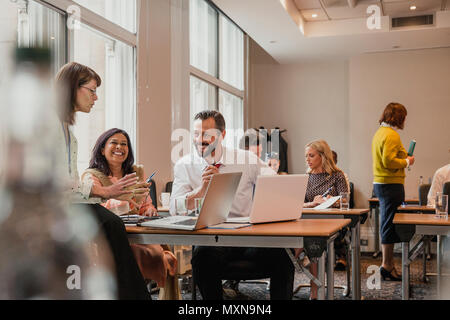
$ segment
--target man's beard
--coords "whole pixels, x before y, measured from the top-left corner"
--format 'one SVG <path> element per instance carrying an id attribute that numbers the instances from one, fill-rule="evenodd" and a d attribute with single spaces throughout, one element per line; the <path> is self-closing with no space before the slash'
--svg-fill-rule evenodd
<path id="1" fill-rule="evenodd" d="M 211 156 L 212 152 L 214 152 L 216 148 L 219 141 L 218 139 L 212 143 L 208 144 L 204 143 L 201 144 L 201 146 L 207 146 L 207 148 L 202 151 L 200 151 L 198 147 L 199 145 L 200 144 L 196 144 L 196 149 L 200 157 L 201 156 L 202 158 L 206 158 L 210 156 Z"/>

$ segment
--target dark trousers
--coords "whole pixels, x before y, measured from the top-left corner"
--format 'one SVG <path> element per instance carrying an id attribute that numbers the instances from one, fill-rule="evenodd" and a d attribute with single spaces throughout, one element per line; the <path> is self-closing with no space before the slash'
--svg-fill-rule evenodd
<path id="1" fill-rule="evenodd" d="M 395 231 L 395 227 L 393 223 L 393 220 L 398 207 L 402 204 L 405 198 L 404 184 L 374 184 L 374 188 L 375 194 L 379 200 L 380 224 L 380 236 L 382 244 L 392 244 L 400 242 L 400 239 Z"/>
<path id="2" fill-rule="evenodd" d="M 294 267 L 290 259 L 284 249 L 270 248 L 252 248 L 230 247 L 208 247 L 200 246 L 194 248 L 192 256 L 192 267 L 194 280 L 198 286 L 203 299 L 208 300 L 222 300 L 223 296 L 221 280 L 227 279 L 225 273 L 227 265 L 230 261 L 243 260 L 249 260 L 267 272 L 270 276 L 270 294 L 271 300 L 291 300 L 293 295 Z"/>
<path id="3" fill-rule="evenodd" d="M 76 204 L 73 206 L 83 206 L 93 214 L 98 223 L 100 229 L 103 233 L 109 246 L 115 264 L 117 285 L 118 289 L 118 298 L 122 300 L 149 300 L 151 297 L 148 291 L 143 277 L 136 262 L 128 240 L 126 231 L 122 219 L 99 204 Z"/>

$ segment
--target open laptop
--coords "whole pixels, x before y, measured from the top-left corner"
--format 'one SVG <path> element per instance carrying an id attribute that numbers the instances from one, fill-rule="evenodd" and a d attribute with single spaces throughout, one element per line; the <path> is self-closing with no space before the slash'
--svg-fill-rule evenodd
<path id="1" fill-rule="evenodd" d="M 196 230 L 222 223 L 226 220 L 230 210 L 241 178 L 242 172 L 237 172 L 235 173 L 226 173 L 213 175 L 208 186 L 198 217 L 186 216 L 173 216 L 162 218 L 157 220 L 147 221 L 140 224 L 141 226 L 161 228 L 171 229 L 192 230 Z"/>
<path id="2" fill-rule="evenodd" d="M 260 223 L 295 220 L 301 218 L 306 190 L 308 181 L 308 175 L 294 174 L 296 175 L 286 175 L 258 176 L 256 184 L 250 217 L 228 218 L 226 222 L 256 223 Z"/>

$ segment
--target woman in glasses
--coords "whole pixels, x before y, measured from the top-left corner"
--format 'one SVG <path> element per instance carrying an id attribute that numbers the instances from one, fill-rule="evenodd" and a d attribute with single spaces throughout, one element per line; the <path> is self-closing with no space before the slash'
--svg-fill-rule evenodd
<path id="1" fill-rule="evenodd" d="M 133 193 L 127 188 L 136 184 L 137 178 L 135 173 L 129 174 L 107 187 L 93 189 L 93 184 L 80 184 L 77 166 L 77 155 L 78 151 L 77 140 L 70 128 L 75 122 L 75 116 L 76 112 L 89 113 L 98 99 L 96 91 L 102 82 L 100 76 L 90 68 L 74 61 L 63 66 L 59 71 L 56 77 L 56 83 L 60 90 L 62 101 L 62 108 L 60 108 L 59 116 L 61 121 L 61 146 L 64 146 L 64 151 L 60 151 L 64 154 L 68 177 L 71 182 L 71 201 L 73 205 L 92 212 L 110 247 L 102 249 L 106 250 L 110 249 L 114 260 L 117 277 L 118 299 L 151 299 L 144 280 L 135 259 L 129 243 L 124 225 L 120 218 L 99 204 L 84 204 L 89 198 L 96 197 L 107 199 Z"/>

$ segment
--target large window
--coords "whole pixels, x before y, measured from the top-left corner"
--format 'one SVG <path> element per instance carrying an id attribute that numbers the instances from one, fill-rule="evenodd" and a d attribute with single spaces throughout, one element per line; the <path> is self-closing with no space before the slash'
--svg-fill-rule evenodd
<path id="1" fill-rule="evenodd" d="M 94 107 L 89 114 L 77 113 L 76 123 L 73 129 L 79 143 L 78 164 L 80 172 L 88 167 L 91 151 L 97 139 L 105 130 L 116 127 L 127 130 L 134 148 L 136 140 L 135 120 L 136 116 L 135 103 L 135 61 L 133 48 L 82 24 L 80 29 L 74 31 L 74 40 L 75 44 L 73 53 L 74 61 L 90 66 L 97 72 L 102 79 L 102 85 L 97 89 L 98 99 Z"/>
<path id="2" fill-rule="evenodd" d="M 81 0 L 61 2 L 56 0 L 44 0 L 40 1 L 26 0 L 18 0 L 14 3 L 9 0 L 8 11 L 16 13 L 13 20 L 16 24 L 17 44 L 22 47 L 37 46 L 50 47 L 53 58 L 53 70 L 55 75 L 61 66 L 69 61 L 75 61 L 87 65 L 96 71 L 102 79 L 102 84 L 97 91 L 98 99 L 94 107 L 89 115 L 77 113 L 76 123 L 73 129 L 78 141 L 78 168 L 80 172 L 87 168 L 92 149 L 99 135 L 106 130 L 115 127 L 126 130 L 129 134 L 136 153 L 136 33 L 136 0 Z M 82 23 L 70 24 L 68 20 L 73 18 L 72 13 L 73 6 L 78 9 Z M 61 7 L 63 2 L 67 7 Z M 15 6 L 14 10 L 10 9 Z"/>
<path id="3" fill-rule="evenodd" d="M 190 0 L 189 4 L 190 48 L 190 108 L 191 120 L 197 112 L 207 109 L 219 110 L 225 117 L 227 133 L 224 143 L 228 146 L 236 148 L 244 128 L 244 99 L 245 93 L 244 80 L 245 76 L 244 69 L 244 35 L 243 31 L 206 0 Z"/>
<path id="4" fill-rule="evenodd" d="M 17 4 L 18 19 L 17 30 L 18 47 L 47 47 L 51 49 L 52 59 L 53 60 L 52 69 L 55 74 L 66 61 L 66 44 L 65 17 L 63 13 L 52 9 L 34 1 L 19 1 Z"/>
<path id="5" fill-rule="evenodd" d="M 77 3 L 112 22 L 124 28 L 133 33 L 137 32 L 136 31 L 136 0 L 73 0 Z"/>

